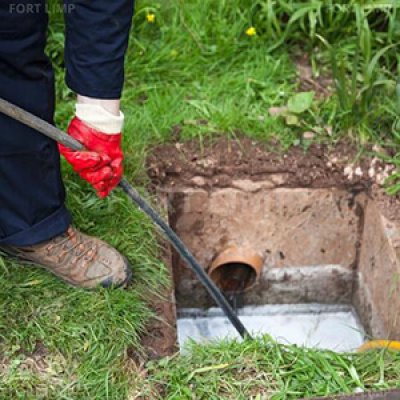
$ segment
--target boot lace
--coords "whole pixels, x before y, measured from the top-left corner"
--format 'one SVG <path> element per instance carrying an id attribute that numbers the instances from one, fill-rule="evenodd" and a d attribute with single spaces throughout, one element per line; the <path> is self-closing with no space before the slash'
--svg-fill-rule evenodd
<path id="1" fill-rule="evenodd" d="M 62 262 L 67 255 L 69 255 L 74 258 L 76 263 L 80 262 L 82 259 L 84 263 L 89 263 L 94 259 L 96 255 L 97 249 L 93 242 L 84 240 L 71 226 L 64 235 L 59 236 L 55 238 L 46 246 L 46 250 L 48 255 L 52 255 L 57 257 L 57 262 Z"/>

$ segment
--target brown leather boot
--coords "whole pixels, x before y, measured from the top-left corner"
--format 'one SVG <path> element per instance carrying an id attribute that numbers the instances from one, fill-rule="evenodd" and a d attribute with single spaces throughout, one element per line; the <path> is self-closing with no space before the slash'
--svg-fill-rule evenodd
<path id="1" fill-rule="evenodd" d="M 72 227 L 69 227 L 67 232 L 48 241 L 35 245 L 27 247 L 1 246 L 0 250 L 24 260 L 35 264 L 46 269 L 69 284 L 79 287 L 86 288 L 94 288 L 99 286 L 108 287 L 118 287 L 125 286 L 129 281 L 131 277 L 131 272 L 127 260 L 115 249 L 103 241 L 99 239 L 85 235 Z"/>

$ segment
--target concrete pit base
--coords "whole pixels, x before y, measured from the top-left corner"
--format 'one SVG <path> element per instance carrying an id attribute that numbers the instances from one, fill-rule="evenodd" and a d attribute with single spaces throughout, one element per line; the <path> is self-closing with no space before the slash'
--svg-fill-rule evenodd
<path id="1" fill-rule="evenodd" d="M 261 334 L 268 334 L 278 342 L 285 344 L 294 344 L 314 348 L 326 349 L 339 352 L 354 351 L 364 343 L 364 331 L 356 314 L 351 306 L 343 305 L 297 304 L 279 305 L 245 306 L 238 311 L 238 316 L 254 338 Z M 212 308 L 207 310 L 189 309 L 180 309 L 178 321 L 178 339 L 181 348 L 184 352 L 187 340 L 206 341 L 228 338 L 240 339 L 238 334 L 219 308 Z"/>

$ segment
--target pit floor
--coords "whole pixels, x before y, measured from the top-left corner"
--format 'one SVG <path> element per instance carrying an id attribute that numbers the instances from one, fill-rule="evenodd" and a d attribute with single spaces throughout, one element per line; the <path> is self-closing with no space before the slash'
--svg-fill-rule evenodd
<path id="1" fill-rule="evenodd" d="M 282 344 L 294 344 L 312 348 L 325 349 L 341 352 L 354 351 L 365 342 L 365 332 L 355 311 L 351 305 L 304 304 L 291 304 L 289 305 L 276 305 L 246 306 L 238 310 L 238 315 L 245 326 L 252 335 L 267 334 Z M 230 338 L 238 338 L 239 336 L 221 310 L 217 308 L 211 308 L 207 310 L 201 309 L 179 309 L 177 322 L 178 340 L 181 350 L 184 350 L 186 342 L 191 339 L 197 342 L 203 342 L 215 339 Z"/>

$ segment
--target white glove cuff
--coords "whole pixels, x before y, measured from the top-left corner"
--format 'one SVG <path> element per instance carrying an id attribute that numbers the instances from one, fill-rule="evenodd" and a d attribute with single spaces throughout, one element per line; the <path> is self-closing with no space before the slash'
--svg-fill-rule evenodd
<path id="1" fill-rule="evenodd" d="M 121 133 L 123 127 L 124 121 L 124 115 L 120 110 L 120 115 L 118 116 L 112 114 L 99 105 L 95 104 L 86 104 L 76 103 L 76 116 L 81 120 L 87 124 L 103 133 L 108 134 L 117 134 Z"/>

